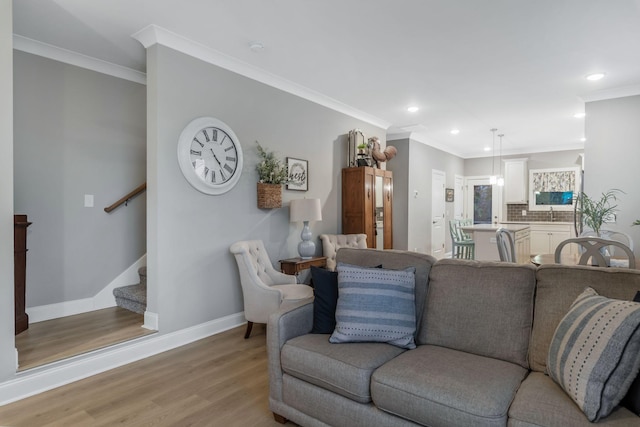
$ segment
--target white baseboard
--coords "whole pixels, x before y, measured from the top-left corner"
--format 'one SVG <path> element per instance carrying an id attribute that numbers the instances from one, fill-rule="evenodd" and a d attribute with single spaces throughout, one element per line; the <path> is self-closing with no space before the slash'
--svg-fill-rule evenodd
<path id="1" fill-rule="evenodd" d="M 154 330 L 159 330 L 159 325 L 158 314 L 149 311 L 145 311 L 144 316 L 144 322 L 143 327 L 147 329 Z"/>
<path id="2" fill-rule="evenodd" d="M 146 264 L 146 254 L 139 259 L 113 280 L 94 297 L 69 301 L 53 304 L 31 307 L 27 307 L 26 311 L 29 316 L 29 322 L 34 323 L 97 310 L 116 306 L 115 299 L 113 295 L 113 290 L 117 287 L 125 286 L 139 283 L 138 269 Z"/>
<path id="3" fill-rule="evenodd" d="M 160 333 L 147 336 L 99 350 L 17 373 L 13 379 L 0 383 L 0 406 L 59 387 L 102 372 L 202 339 L 241 325 L 246 322 L 243 311 L 185 329 L 165 334 Z"/>

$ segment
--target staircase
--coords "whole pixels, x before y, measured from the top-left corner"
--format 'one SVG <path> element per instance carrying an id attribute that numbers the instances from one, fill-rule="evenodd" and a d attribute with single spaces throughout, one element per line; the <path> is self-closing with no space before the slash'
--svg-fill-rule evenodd
<path id="1" fill-rule="evenodd" d="M 140 283 L 138 284 L 114 288 L 113 293 L 115 297 L 117 306 L 121 307 L 140 314 L 144 314 L 146 307 L 147 298 L 146 297 L 147 288 L 146 283 L 146 266 L 138 269 L 138 273 L 140 277 Z"/>

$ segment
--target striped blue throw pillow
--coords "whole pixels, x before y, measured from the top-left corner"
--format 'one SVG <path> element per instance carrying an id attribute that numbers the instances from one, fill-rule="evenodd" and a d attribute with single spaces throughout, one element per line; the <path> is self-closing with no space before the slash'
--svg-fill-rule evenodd
<path id="1" fill-rule="evenodd" d="M 338 299 L 336 311 L 336 327 L 329 340 L 332 343 L 361 342 L 385 342 L 399 347 L 411 349 L 415 348 L 414 336 L 416 329 L 415 294 L 415 268 L 411 267 L 401 270 L 391 270 L 380 268 L 369 268 L 343 264 L 337 265 L 338 279 Z"/>
<path id="2" fill-rule="evenodd" d="M 624 396 L 640 369 L 640 303 L 611 299 L 599 295 L 591 288 L 586 288 L 584 292 L 578 297 L 555 331 L 548 354 L 547 369 L 551 378 L 562 387 L 592 422 L 608 416 Z"/>

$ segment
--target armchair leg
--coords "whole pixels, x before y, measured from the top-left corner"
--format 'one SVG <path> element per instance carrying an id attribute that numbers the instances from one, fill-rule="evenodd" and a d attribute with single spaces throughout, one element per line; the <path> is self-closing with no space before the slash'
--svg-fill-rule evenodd
<path id="1" fill-rule="evenodd" d="M 250 335 L 252 330 L 253 322 L 248 321 L 247 323 L 247 327 L 244 338 L 247 339 L 248 339 Z"/>
<path id="2" fill-rule="evenodd" d="M 288 420 L 284 417 L 278 414 L 274 413 L 273 414 L 275 421 L 281 424 L 286 424 Z"/>

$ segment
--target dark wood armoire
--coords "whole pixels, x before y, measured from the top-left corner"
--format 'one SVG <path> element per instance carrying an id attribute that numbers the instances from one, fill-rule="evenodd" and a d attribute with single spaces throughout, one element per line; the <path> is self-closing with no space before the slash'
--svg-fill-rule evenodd
<path id="1" fill-rule="evenodd" d="M 26 243 L 27 237 L 27 227 L 32 223 L 27 221 L 27 215 L 14 215 L 14 290 L 15 312 L 15 335 L 27 329 L 29 324 L 28 320 L 28 316 L 26 312 L 26 259 L 27 247 Z"/>
<path id="2" fill-rule="evenodd" d="M 354 167 L 342 169 L 342 234 L 355 234 L 362 233 L 367 234 L 367 244 L 368 248 L 387 249 L 392 249 L 393 245 L 392 226 L 393 184 L 393 172 L 370 167 Z"/>

